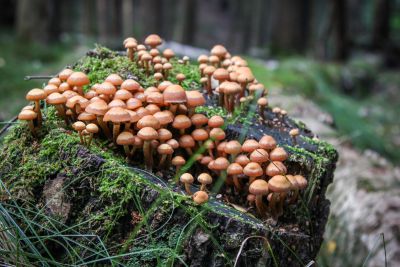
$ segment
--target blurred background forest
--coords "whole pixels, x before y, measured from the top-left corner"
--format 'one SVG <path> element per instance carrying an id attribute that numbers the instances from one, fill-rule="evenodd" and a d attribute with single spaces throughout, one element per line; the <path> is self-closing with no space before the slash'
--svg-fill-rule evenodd
<path id="1" fill-rule="evenodd" d="M 290 111 L 289 105 L 292 101 L 299 106 L 295 111 L 308 111 L 310 103 L 316 104 L 321 111 L 311 115 L 322 127 L 314 127 L 313 121 L 305 121 L 312 129 L 326 139 L 334 135 L 336 145 L 346 145 L 357 148 L 357 153 L 376 152 L 396 166 L 400 161 L 400 125 L 398 115 L 400 108 L 400 0 L 84 0 L 0 0 L 0 122 L 9 121 L 25 103 L 24 95 L 28 89 L 41 85 L 42 81 L 23 81 L 26 75 L 53 75 L 82 56 L 97 43 L 120 50 L 123 39 L 131 35 L 140 40 L 150 33 L 157 33 L 166 40 L 208 49 L 217 43 L 225 45 L 231 52 L 246 56 L 257 78 L 271 90 L 271 101 L 279 96 L 280 105 Z M 388 174 L 399 188 L 399 171 Z M 366 161 L 358 165 L 364 170 L 377 162 L 376 157 L 374 163 Z M 371 192 L 372 184 L 364 179 L 361 184 Z M 362 170 L 351 169 L 345 174 L 345 178 Z M 357 164 L 360 157 L 353 154 L 352 165 Z M 326 131 L 324 127 L 334 128 L 334 133 Z M 350 260 L 353 256 L 351 249 L 347 251 Z M 342 164 L 347 157 L 341 154 Z M 397 239 L 400 230 L 397 225 Z M 303 98 L 292 98 L 297 95 Z"/>

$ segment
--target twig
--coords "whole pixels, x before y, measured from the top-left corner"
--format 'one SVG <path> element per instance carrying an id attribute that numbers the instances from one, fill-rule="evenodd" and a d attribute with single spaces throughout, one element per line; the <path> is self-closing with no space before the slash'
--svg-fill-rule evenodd
<path id="1" fill-rule="evenodd" d="M 26 81 L 37 79 L 50 79 L 56 77 L 53 75 L 54 76 L 48 75 L 39 75 L 35 76 L 25 76 L 24 79 Z"/>

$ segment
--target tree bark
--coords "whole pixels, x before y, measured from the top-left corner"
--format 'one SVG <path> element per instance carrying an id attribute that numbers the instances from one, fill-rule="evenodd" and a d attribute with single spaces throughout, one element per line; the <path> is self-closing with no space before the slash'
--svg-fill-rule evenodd
<path id="1" fill-rule="evenodd" d="M 179 11 L 177 21 L 175 22 L 174 39 L 179 42 L 192 45 L 194 41 L 196 34 L 196 24 L 197 16 L 196 18 L 197 10 L 197 0 L 180 0 L 177 6 Z"/>
<path id="2" fill-rule="evenodd" d="M 16 30 L 17 36 L 20 40 L 29 42 L 32 41 L 36 42 L 45 43 L 48 41 L 49 31 L 49 7 L 46 0 L 18 0 L 16 14 Z"/>
<path id="3" fill-rule="evenodd" d="M 390 18 L 391 14 L 390 1 L 388 0 L 374 0 L 374 19 L 372 33 L 372 45 L 374 49 L 379 49 L 384 48 L 389 40 L 390 36 Z"/>
<path id="4" fill-rule="evenodd" d="M 335 50 L 334 59 L 339 60 L 346 60 L 348 52 L 347 49 L 347 34 L 346 30 L 347 20 L 346 18 L 347 14 L 346 0 L 332 0 L 333 10 L 333 25 L 334 23 L 333 32 L 333 39 Z"/>

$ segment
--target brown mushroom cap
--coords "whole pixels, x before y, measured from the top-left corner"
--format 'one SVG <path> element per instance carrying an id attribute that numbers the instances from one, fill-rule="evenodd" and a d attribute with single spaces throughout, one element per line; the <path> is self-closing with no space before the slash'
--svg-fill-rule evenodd
<path id="1" fill-rule="evenodd" d="M 82 72 L 73 72 L 68 78 L 66 82 L 72 86 L 82 86 L 87 85 L 91 82 L 90 81 L 86 74 Z"/>
<path id="2" fill-rule="evenodd" d="M 230 140 L 232 141 L 227 142 L 224 149 L 224 152 L 228 154 L 236 155 L 240 153 L 241 151 L 241 145 L 238 141 L 234 140 Z"/>
<path id="3" fill-rule="evenodd" d="M 133 98 L 131 98 L 126 101 L 126 108 L 130 110 L 134 110 L 138 108 L 142 107 L 142 101 L 138 100 L 140 99 Z"/>
<path id="4" fill-rule="evenodd" d="M 157 149 L 157 152 L 160 154 L 165 155 L 169 155 L 173 154 L 174 150 L 170 145 L 164 143 L 164 144 L 159 145 Z"/>
<path id="5" fill-rule="evenodd" d="M 100 84 L 96 87 L 96 93 L 100 95 L 100 94 L 111 95 L 115 94 L 116 93 L 116 89 L 114 85 L 111 83 L 106 81 Z"/>
<path id="6" fill-rule="evenodd" d="M 189 173 L 183 173 L 180 178 L 180 182 L 183 183 L 193 184 L 194 181 L 194 177 Z"/>
<path id="7" fill-rule="evenodd" d="M 166 110 L 157 112 L 156 113 L 152 115 L 160 122 L 161 125 L 165 125 L 170 123 L 174 120 L 174 116 L 173 115 L 170 111 Z"/>
<path id="8" fill-rule="evenodd" d="M 78 119 L 78 120 L 83 121 L 91 121 L 96 120 L 96 115 L 90 113 L 84 112 L 83 112 L 79 114 Z"/>
<path id="9" fill-rule="evenodd" d="M 130 121 L 130 115 L 125 109 L 118 107 L 114 107 L 116 108 L 112 108 L 106 112 L 103 119 L 105 122 L 110 121 L 115 123 L 128 122 Z"/>
<path id="10" fill-rule="evenodd" d="M 242 145 L 242 151 L 247 153 L 251 153 L 252 152 L 260 147 L 258 142 L 256 140 L 252 139 L 247 139 Z"/>
<path id="11" fill-rule="evenodd" d="M 299 189 L 304 189 L 306 188 L 308 183 L 304 176 L 300 175 L 295 175 L 294 178 L 295 178 L 297 183 L 299 187 Z"/>
<path id="12" fill-rule="evenodd" d="M 136 81 L 132 79 L 128 79 L 124 81 L 123 82 L 120 87 L 120 89 L 123 89 L 129 91 L 136 91 L 140 89 L 140 84 Z"/>
<path id="13" fill-rule="evenodd" d="M 102 116 L 105 115 L 109 108 L 108 107 L 107 103 L 103 100 L 97 100 L 97 101 L 90 103 L 85 109 L 86 112 L 93 114 Z"/>
<path id="14" fill-rule="evenodd" d="M 269 163 L 266 169 L 266 174 L 271 177 L 277 175 L 279 175 L 286 174 L 287 170 L 285 165 L 282 162 L 278 161 L 271 161 L 273 162 Z"/>
<path id="15" fill-rule="evenodd" d="M 105 82 L 109 82 L 113 84 L 115 86 L 119 86 L 123 83 L 123 79 L 117 74 L 110 74 L 105 80 Z"/>
<path id="16" fill-rule="evenodd" d="M 216 69 L 213 73 L 213 78 L 219 81 L 221 81 L 228 80 L 229 78 L 229 73 L 226 69 L 222 68 L 220 68 Z"/>
<path id="17" fill-rule="evenodd" d="M 219 157 L 214 160 L 213 169 L 216 170 L 220 171 L 222 170 L 226 170 L 228 168 L 229 164 L 229 161 L 225 158 L 223 157 Z"/>
<path id="18" fill-rule="evenodd" d="M 212 177 L 207 173 L 201 173 L 197 178 L 197 180 L 199 183 L 208 185 L 212 183 L 213 181 Z"/>
<path id="19" fill-rule="evenodd" d="M 215 115 L 211 117 L 208 121 L 208 126 L 214 128 L 222 127 L 224 124 L 224 120 L 221 116 L 217 115 Z"/>
<path id="20" fill-rule="evenodd" d="M 243 172 L 246 176 L 253 177 L 261 176 L 263 173 L 263 171 L 261 167 L 258 163 L 252 162 L 250 162 L 244 167 Z"/>
<path id="21" fill-rule="evenodd" d="M 142 140 L 147 141 L 154 140 L 158 138 L 158 134 L 156 130 L 151 127 L 145 127 L 141 129 L 140 129 L 138 133 L 137 132 L 137 136 L 141 138 Z"/>
<path id="22" fill-rule="evenodd" d="M 31 90 L 27 93 L 26 98 L 29 101 L 37 101 L 41 100 L 46 99 L 47 96 L 45 92 L 41 89 L 36 88 Z"/>
<path id="23" fill-rule="evenodd" d="M 128 91 L 124 89 L 120 89 L 115 92 L 114 99 L 127 100 L 133 97 L 133 95 Z"/>
<path id="24" fill-rule="evenodd" d="M 220 58 L 226 57 L 224 56 L 227 54 L 227 50 L 224 46 L 220 45 L 215 45 L 211 50 L 211 54 L 216 56 Z"/>
<path id="25" fill-rule="evenodd" d="M 116 141 L 118 145 L 131 145 L 135 143 L 135 137 L 132 133 L 128 131 L 124 131 L 119 134 Z"/>
<path id="26" fill-rule="evenodd" d="M 294 137 L 298 136 L 300 132 L 298 128 L 293 128 L 295 129 L 291 129 L 289 132 L 289 135 L 293 137 Z"/>
<path id="27" fill-rule="evenodd" d="M 276 147 L 271 151 L 269 155 L 271 160 L 274 161 L 283 161 L 287 159 L 288 158 L 288 154 L 287 153 L 284 149 L 285 148 L 280 147 Z"/>
<path id="28" fill-rule="evenodd" d="M 161 37 L 156 34 L 150 34 L 150 35 L 146 37 L 145 42 L 145 44 L 153 48 L 157 47 L 157 46 L 161 45 L 162 41 Z"/>
<path id="29" fill-rule="evenodd" d="M 210 132 L 209 134 L 211 138 L 215 139 L 216 140 L 220 141 L 224 139 L 225 139 L 226 135 L 224 131 L 220 128 L 213 128 Z"/>
<path id="30" fill-rule="evenodd" d="M 177 140 L 175 139 L 169 139 L 166 143 L 170 145 L 174 150 L 179 148 L 179 144 Z"/>
<path id="31" fill-rule="evenodd" d="M 148 103 L 152 103 L 156 104 L 160 106 L 163 106 L 164 102 L 164 97 L 162 93 L 158 92 L 152 92 L 148 94 L 146 100 Z"/>
<path id="32" fill-rule="evenodd" d="M 187 106 L 190 107 L 195 107 L 204 105 L 206 103 L 205 99 L 201 93 L 198 91 L 194 90 L 192 91 L 186 91 L 187 102 Z"/>
<path id="33" fill-rule="evenodd" d="M 270 179 L 268 183 L 270 191 L 278 193 L 286 192 L 290 190 L 292 185 L 286 177 L 282 175 L 275 175 Z"/>
<path id="34" fill-rule="evenodd" d="M 18 118 L 20 120 L 27 120 L 27 121 L 36 119 L 37 117 L 37 113 L 32 110 L 25 109 L 23 110 L 19 113 Z"/>
<path id="35" fill-rule="evenodd" d="M 185 164 L 186 162 L 186 160 L 181 156 L 175 156 L 172 160 L 172 162 L 171 160 L 172 165 L 177 166 L 181 166 Z"/>
<path id="36" fill-rule="evenodd" d="M 175 56 L 175 54 L 172 49 L 168 48 L 163 51 L 163 56 L 169 60 L 171 58 Z"/>
<path id="37" fill-rule="evenodd" d="M 65 69 L 61 71 L 58 75 L 58 77 L 61 79 L 59 80 L 65 81 L 67 80 L 69 76 L 73 73 L 73 70 L 69 69 Z"/>
<path id="38" fill-rule="evenodd" d="M 249 192 L 257 196 L 258 195 L 268 195 L 269 185 L 265 180 L 259 179 L 250 184 L 249 188 Z"/>
<path id="39" fill-rule="evenodd" d="M 58 104 L 62 104 L 66 103 L 67 99 L 65 96 L 59 93 L 56 92 L 51 94 L 46 98 L 46 102 L 49 104 L 58 105 Z"/>
<path id="40" fill-rule="evenodd" d="M 203 204 L 208 201 L 209 197 L 207 193 L 204 191 L 198 191 L 194 193 L 192 197 L 194 202 L 199 205 Z"/>
<path id="41" fill-rule="evenodd" d="M 152 115 L 145 115 L 147 116 L 143 116 L 137 123 L 137 127 L 140 129 L 147 127 L 150 127 L 156 130 L 160 128 L 160 122 Z"/>
<path id="42" fill-rule="evenodd" d="M 163 93 L 164 97 L 164 102 L 167 103 L 175 104 L 184 103 L 187 101 L 186 97 L 186 93 L 184 89 L 179 85 L 171 84 L 173 85 L 170 85 L 165 89 Z"/>
<path id="43" fill-rule="evenodd" d="M 207 140 L 209 136 L 207 131 L 201 128 L 199 129 L 195 129 L 191 134 L 194 140 L 197 141 L 203 141 Z"/>
<path id="44" fill-rule="evenodd" d="M 257 100 L 257 104 L 263 107 L 267 105 L 268 105 L 268 101 L 267 98 L 263 97 L 262 97 Z"/>
<path id="45" fill-rule="evenodd" d="M 43 89 L 43 91 L 47 94 L 45 95 L 49 95 L 55 92 L 58 92 L 58 86 L 57 86 L 53 84 L 50 84 L 46 85 Z"/>
<path id="46" fill-rule="evenodd" d="M 192 124 L 196 126 L 197 127 L 203 126 L 204 125 L 208 123 L 208 118 L 203 114 L 194 114 L 191 118 Z"/>
<path id="47" fill-rule="evenodd" d="M 76 121 L 72 126 L 74 130 L 75 129 L 77 131 L 82 131 L 86 129 L 86 127 L 85 123 L 84 123 L 80 121 Z"/>
<path id="48" fill-rule="evenodd" d="M 269 151 L 275 148 L 277 144 L 275 139 L 271 136 L 267 135 L 265 135 L 260 139 L 259 143 L 261 148 L 262 148 Z"/>
<path id="49" fill-rule="evenodd" d="M 91 124 L 86 125 L 86 130 L 90 133 L 91 133 L 95 134 L 99 132 L 99 127 L 95 124 L 93 123 L 89 123 Z"/>
<path id="50" fill-rule="evenodd" d="M 204 66 L 203 73 L 209 76 L 211 76 L 214 72 L 216 69 L 214 66 L 206 66 L 205 68 Z"/>
<path id="51" fill-rule="evenodd" d="M 160 92 L 166 91 L 165 90 L 168 86 L 173 85 L 170 81 L 164 81 L 160 83 L 157 88 L 161 91 Z"/>
<path id="52" fill-rule="evenodd" d="M 235 162 L 239 164 L 243 167 L 247 165 L 249 162 L 250 164 L 250 159 L 245 155 L 238 155 L 235 160 Z"/>
<path id="53" fill-rule="evenodd" d="M 112 100 L 109 104 L 108 102 L 108 107 L 111 108 L 117 107 L 126 108 L 126 106 L 125 102 L 119 99 L 116 99 Z"/>
<path id="54" fill-rule="evenodd" d="M 168 130 L 164 128 L 162 128 L 157 131 L 158 132 L 159 140 L 162 142 L 164 142 L 171 139 L 172 137 L 172 133 Z"/>
<path id="55" fill-rule="evenodd" d="M 255 149 L 250 155 L 250 160 L 254 162 L 261 163 L 267 162 L 269 159 L 268 152 L 266 150 L 262 149 Z"/>
<path id="56" fill-rule="evenodd" d="M 190 119 L 185 115 L 177 115 L 174 119 L 174 120 L 172 124 L 173 127 L 180 130 L 182 129 L 186 129 L 190 127 L 191 125 L 192 124 Z"/>
<path id="57" fill-rule="evenodd" d="M 179 138 L 179 143 L 180 147 L 185 148 L 191 148 L 195 146 L 195 142 L 191 135 L 184 135 Z"/>
<path id="58" fill-rule="evenodd" d="M 238 175 L 243 173 L 243 168 L 240 164 L 236 163 L 232 163 L 228 166 L 227 171 L 227 173 L 230 175 Z"/>

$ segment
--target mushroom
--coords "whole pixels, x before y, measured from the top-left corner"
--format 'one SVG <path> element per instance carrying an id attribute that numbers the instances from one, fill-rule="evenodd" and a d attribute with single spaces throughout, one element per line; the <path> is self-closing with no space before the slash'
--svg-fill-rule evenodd
<path id="1" fill-rule="evenodd" d="M 59 93 L 55 92 L 51 94 L 46 98 L 47 103 L 50 104 L 55 105 L 56 108 L 59 116 L 64 119 L 65 123 L 68 124 L 68 120 L 65 111 L 65 104 L 67 100 L 67 98 L 63 95 Z"/>
<path id="2" fill-rule="evenodd" d="M 129 146 L 132 145 L 134 145 L 135 141 L 135 137 L 132 133 L 128 131 L 124 131 L 119 134 L 116 140 L 116 142 L 118 145 L 122 145 L 127 158 L 128 159 L 132 157 L 131 150 Z"/>
<path id="3" fill-rule="evenodd" d="M 294 203 L 297 199 L 299 194 L 299 190 L 302 190 L 306 188 L 308 183 L 304 176 L 300 175 L 294 175 L 289 181 L 296 186 L 294 190 L 294 192 L 290 201 L 290 203 Z"/>
<path id="4" fill-rule="evenodd" d="M 93 137 L 93 135 L 98 133 L 99 131 L 99 129 L 97 125 L 93 123 L 89 123 L 91 124 L 86 125 L 86 130 L 89 134 L 89 139 L 87 143 L 88 148 L 89 147 L 92 141 Z"/>
<path id="5" fill-rule="evenodd" d="M 76 130 L 79 134 L 81 144 L 85 144 L 85 142 L 83 136 L 82 131 L 86 129 L 86 124 L 81 121 L 76 121 L 72 126 L 74 130 Z"/>
<path id="6" fill-rule="evenodd" d="M 280 147 L 276 147 L 271 151 L 269 155 L 271 160 L 274 161 L 284 161 L 288 158 L 288 154 L 287 153 L 284 149 L 285 148 Z"/>
<path id="7" fill-rule="evenodd" d="M 164 101 L 165 103 L 170 105 L 170 111 L 175 115 L 177 108 L 179 104 L 186 103 L 187 100 L 185 91 L 180 85 L 176 85 L 172 84 L 173 85 L 170 85 L 165 89 L 163 93 L 164 97 Z"/>
<path id="8" fill-rule="evenodd" d="M 172 49 L 168 48 L 163 51 L 163 55 L 167 60 L 168 61 L 175 56 L 175 54 Z"/>
<path id="9" fill-rule="evenodd" d="M 207 77 L 207 85 L 206 87 L 207 91 L 210 96 L 212 95 L 212 89 L 211 78 L 215 70 L 216 70 L 215 67 L 211 66 L 206 66 L 203 71 L 203 72 Z"/>
<path id="10" fill-rule="evenodd" d="M 209 137 L 208 132 L 206 130 L 199 128 L 201 129 L 195 129 L 191 134 L 194 140 L 197 141 L 199 147 L 200 149 L 204 141 L 206 141 Z"/>
<path id="11" fill-rule="evenodd" d="M 42 116 L 40 108 L 40 100 L 42 100 L 46 99 L 47 96 L 45 92 L 41 89 L 38 89 L 36 88 L 31 90 L 27 93 L 26 98 L 28 101 L 32 101 L 35 103 L 35 107 L 34 110 L 37 114 L 37 123 L 39 127 L 41 126 L 42 122 Z"/>
<path id="12" fill-rule="evenodd" d="M 67 81 L 67 80 L 69 77 L 73 72 L 73 70 L 69 69 L 65 69 L 61 71 L 58 75 L 59 79 L 64 82 Z"/>
<path id="13" fill-rule="evenodd" d="M 224 131 L 220 128 L 213 128 L 210 132 L 209 134 L 212 139 L 214 140 L 215 144 L 215 146 L 218 146 L 218 143 L 223 140 L 225 139 L 226 135 Z"/>
<path id="14" fill-rule="evenodd" d="M 184 135 L 179 138 L 179 143 L 180 147 L 184 148 L 189 155 L 193 155 L 192 147 L 193 149 L 195 146 L 195 141 L 191 135 Z"/>
<path id="15" fill-rule="evenodd" d="M 105 115 L 108 110 L 108 106 L 106 102 L 103 100 L 98 100 L 89 104 L 85 109 L 86 112 L 92 114 L 96 115 L 98 124 L 102 129 L 107 138 L 111 139 L 112 137 L 109 129 L 107 125 L 103 120 L 104 115 Z"/>
<path id="16" fill-rule="evenodd" d="M 191 116 L 194 114 L 195 110 L 196 107 L 205 105 L 206 101 L 203 95 L 198 91 L 192 90 L 194 91 L 186 91 L 187 102 L 186 104 L 188 108 L 188 115 Z"/>
<path id="17" fill-rule="evenodd" d="M 74 72 L 68 77 L 67 82 L 68 84 L 74 88 L 75 88 L 78 93 L 83 96 L 84 94 L 83 90 L 83 86 L 88 85 L 90 82 L 89 77 L 88 79 L 87 75 L 82 72 Z"/>
<path id="18" fill-rule="evenodd" d="M 226 171 L 229 165 L 229 161 L 225 158 L 223 157 L 219 157 L 212 161 L 208 164 L 209 169 L 216 171 L 219 176 L 221 179 L 218 180 L 215 186 L 215 187 L 219 189 L 219 188 L 226 179 Z"/>
<path id="19" fill-rule="evenodd" d="M 257 103 L 259 107 L 259 114 L 262 119 L 265 120 L 265 108 L 268 104 L 268 102 L 267 98 L 263 97 L 262 97 L 257 100 Z"/>
<path id="20" fill-rule="evenodd" d="M 262 175 L 263 175 L 263 171 L 261 167 L 258 163 L 252 162 L 250 162 L 244 167 L 243 172 L 245 175 L 249 177 L 249 184 L 251 185 L 256 179 L 258 177 Z"/>
<path id="21" fill-rule="evenodd" d="M 186 78 L 186 76 L 182 73 L 178 73 L 176 76 L 176 78 L 178 82 L 179 85 L 182 85 L 182 83 Z"/>
<path id="22" fill-rule="evenodd" d="M 162 44 L 162 40 L 161 37 L 156 34 L 151 34 L 145 38 L 145 44 L 149 46 L 154 49 L 158 46 Z"/>
<path id="23" fill-rule="evenodd" d="M 182 156 L 175 156 L 172 160 L 172 165 L 174 165 L 176 169 L 176 175 L 178 175 L 182 166 L 185 165 L 186 161 Z"/>
<path id="24" fill-rule="evenodd" d="M 229 174 L 232 178 L 236 189 L 239 191 L 242 187 L 238 178 L 239 175 L 243 174 L 243 168 L 240 164 L 236 163 L 232 163 L 228 166 L 227 170 L 228 176 Z"/>
<path id="25" fill-rule="evenodd" d="M 252 152 L 260 147 L 259 143 L 256 140 L 252 139 L 247 139 L 242 145 L 242 152 L 248 153 L 252 153 Z"/>
<path id="26" fill-rule="evenodd" d="M 160 163 L 159 161 L 159 166 L 164 166 L 165 163 L 168 155 L 172 155 L 174 151 L 174 150 L 170 145 L 166 144 L 162 144 L 158 146 L 157 151 L 161 156 Z"/>
<path id="27" fill-rule="evenodd" d="M 211 50 L 211 54 L 218 57 L 221 61 L 224 59 L 228 52 L 227 50 L 224 46 L 217 44 L 219 45 L 215 45 Z"/>
<path id="28" fill-rule="evenodd" d="M 293 128 L 295 129 L 291 129 L 289 132 L 289 136 L 290 135 L 292 139 L 294 144 L 297 144 L 297 140 L 296 138 L 299 134 L 300 132 L 298 128 Z"/>
<path id="29" fill-rule="evenodd" d="M 224 152 L 230 155 L 231 155 L 230 160 L 232 162 L 234 162 L 236 157 L 241 151 L 241 145 L 238 141 L 234 140 L 230 140 L 232 141 L 227 142 L 224 149 Z"/>
<path id="30" fill-rule="evenodd" d="M 266 174 L 271 177 L 275 176 L 276 175 L 285 175 L 287 171 L 286 167 L 285 166 L 282 162 L 278 161 L 273 161 L 269 163 L 266 169 Z"/>
<path id="31" fill-rule="evenodd" d="M 191 118 L 192 123 L 196 128 L 200 128 L 204 125 L 208 123 L 208 118 L 203 114 L 194 114 Z"/>
<path id="32" fill-rule="evenodd" d="M 181 135 L 184 135 L 185 133 L 185 129 L 189 128 L 192 124 L 190 119 L 185 115 L 177 115 L 174 119 L 174 120 L 172 124 L 172 128 L 173 127 L 178 130 L 179 130 Z"/>
<path id="33" fill-rule="evenodd" d="M 189 195 L 192 195 L 191 188 L 190 190 L 190 185 L 193 184 L 194 180 L 194 177 L 189 173 L 183 173 L 180 177 L 180 182 L 184 184 L 186 193 Z"/>
<path id="34" fill-rule="evenodd" d="M 33 121 L 38 117 L 37 113 L 35 111 L 27 109 L 24 109 L 19 113 L 18 118 L 20 120 L 24 120 L 28 122 L 28 125 L 33 135 L 36 135 L 36 133 Z"/>
<path id="35" fill-rule="evenodd" d="M 211 176 L 207 173 L 202 173 L 198 176 L 197 181 L 202 184 L 201 185 L 200 189 L 201 191 L 205 191 L 206 190 L 206 186 L 212 183 L 213 181 Z"/>
<path id="36" fill-rule="evenodd" d="M 265 150 L 260 148 L 255 150 L 250 154 L 250 159 L 252 162 L 256 162 L 260 164 L 261 165 L 269 160 L 268 152 Z"/>
<path id="37" fill-rule="evenodd" d="M 249 162 L 250 164 L 250 159 L 246 156 L 248 155 L 240 154 L 242 155 L 238 155 L 235 160 L 235 162 L 239 164 L 243 167 L 247 165 Z"/>
<path id="38" fill-rule="evenodd" d="M 156 140 L 158 138 L 158 134 L 156 130 L 153 128 L 149 127 L 145 127 L 141 129 L 140 129 L 136 136 L 140 137 L 144 142 L 143 149 L 145 160 L 146 165 L 145 163 L 147 169 L 151 171 L 152 169 L 153 162 L 152 151 L 151 142 L 152 140 Z"/>
<path id="39" fill-rule="evenodd" d="M 273 193 L 271 197 L 271 200 L 269 204 L 271 212 L 274 218 L 277 218 L 283 214 L 283 204 L 285 197 L 287 193 L 291 188 L 292 185 L 286 177 L 282 175 L 276 175 L 271 178 L 268 183 L 269 187 L 269 190 Z"/>
<path id="40" fill-rule="evenodd" d="M 260 216 L 262 216 L 265 214 L 266 208 L 263 202 L 262 196 L 263 198 L 263 196 L 268 194 L 269 185 L 268 184 L 265 180 L 259 179 L 251 183 L 249 187 L 249 192 L 254 195 L 256 196 L 255 202 L 257 210 Z"/>
<path id="41" fill-rule="evenodd" d="M 194 202 L 199 205 L 201 205 L 207 202 L 209 198 L 208 194 L 206 192 L 202 191 L 198 191 L 194 193 L 192 197 Z"/>
<path id="42" fill-rule="evenodd" d="M 130 122 L 131 118 L 129 113 L 124 109 L 119 107 L 109 109 L 105 114 L 103 119 L 105 123 L 109 121 L 113 123 L 113 140 L 115 144 L 120 131 L 120 123 L 125 123 Z"/>
<path id="43" fill-rule="evenodd" d="M 128 58 L 132 61 L 134 61 L 134 52 L 137 46 L 137 42 L 136 41 L 131 39 L 132 40 L 128 40 L 124 45 L 127 50 L 128 54 Z"/>
<path id="44" fill-rule="evenodd" d="M 219 115 L 215 115 L 210 118 L 209 118 L 208 122 L 208 126 L 211 128 L 218 128 L 223 127 L 224 123 L 225 123 L 224 119 L 220 116 Z"/>
<path id="45" fill-rule="evenodd" d="M 260 148 L 264 149 L 268 151 L 272 151 L 276 146 L 277 143 L 273 137 L 268 135 L 265 135 L 260 139 L 259 144 Z"/>

